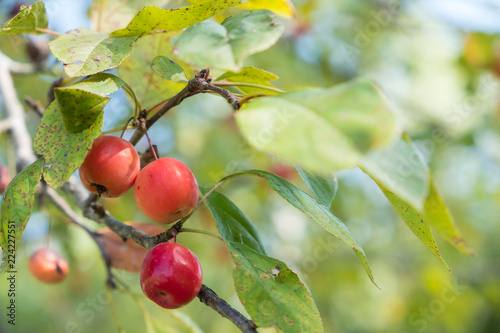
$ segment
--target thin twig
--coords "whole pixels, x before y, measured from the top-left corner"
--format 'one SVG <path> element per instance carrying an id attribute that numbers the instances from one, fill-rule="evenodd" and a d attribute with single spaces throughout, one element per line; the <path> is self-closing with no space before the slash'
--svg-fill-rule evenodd
<path id="1" fill-rule="evenodd" d="M 146 129 L 149 129 L 151 126 L 153 124 L 167 112 L 167 111 L 180 104 L 183 100 L 189 93 L 189 84 L 180 92 L 168 100 L 162 108 L 149 119 L 146 125 Z M 132 145 L 136 145 L 139 141 L 144 135 L 144 132 L 141 130 L 136 130 L 133 135 L 130 141 Z"/>
<path id="2" fill-rule="evenodd" d="M 44 192 L 58 208 L 62 212 L 76 225 L 85 230 L 89 235 L 94 236 L 96 233 L 85 226 L 85 223 L 82 217 L 75 212 L 69 205 L 64 198 L 59 195 L 56 190 L 46 185 Z"/>
<path id="3" fill-rule="evenodd" d="M 42 102 L 33 99 L 29 97 L 25 97 L 24 101 L 41 119 L 42 117 L 45 109 L 41 103 Z"/>
<path id="4" fill-rule="evenodd" d="M 225 89 L 216 86 L 210 83 L 210 79 L 208 79 L 206 70 L 202 70 L 196 75 L 194 79 L 191 79 L 185 87 L 177 94 L 172 97 L 162 106 L 160 110 L 147 120 L 146 125 L 146 130 L 148 129 L 157 121 L 171 109 L 180 104 L 186 98 L 201 92 L 207 91 L 211 91 L 220 95 L 226 99 L 230 103 L 234 110 L 241 108 L 237 98 L 232 93 Z M 132 137 L 129 141 L 135 146 L 144 135 L 144 131 L 139 129 L 134 132 Z"/>
<path id="5" fill-rule="evenodd" d="M 3 66 L 7 67 L 10 72 L 20 74 L 29 74 L 35 72 L 36 70 L 35 66 L 31 63 L 24 63 L 18 62 L 12 59 L 0 51 L 0 62 Z"/>
<path id="6" fill-rule="evenodd" d="M 220 315 L 228 319 L 239 328 L 242 332 L 247 333 L 257 333 L 257 326 L 254 321 L 248 319 L 239 312 L 233 308 L 224 300 L 219 297 L 213 290 L 203 284 L 200 291 L 197 295 L 201 302 L 217 311 Z"/>
<path id="7" fill-rule="evenodd" d="M 84 216 L 97 222 L 106 225 L 111 230 L 120 236 L 125 241 L 131 239 L 138 244 L 148 249 L 150 249 L 155 246 L 154 237 L 140 230 L 125 224 L 116 219 L 107 212 L 102 205 L 98 204 L 91 198 L 87 207 L 84 211 Z"/>
<path id="8" fill-rule="evenodd" d="M 89 229 L 84 223 L 84 219 L 73 210 L 64 198 L 59 195 L 53 188 L 46 186 L 44 189 L 45 193 L 60 210 L 70 219 L 72 223 L 78 226 L 84 230 L 94 241 L 97 245 L 101 253 L 105 266 L 107 274 L 106 284 L 111 288 L 116 288 L 116 284 L 114 281 L 114 275 L 111 270 L 111 259 L 109 255 L 99 240 L 100 234 Z"/>

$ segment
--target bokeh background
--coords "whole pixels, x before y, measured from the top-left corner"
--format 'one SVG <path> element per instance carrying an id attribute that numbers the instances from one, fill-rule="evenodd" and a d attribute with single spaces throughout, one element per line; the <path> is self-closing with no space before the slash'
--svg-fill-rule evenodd
<path id="1" fill-rule="evenodd" d="M 451 275 L 424 245 L 407 228 L 370 178 L 357 169 L 338 172 L 339 189 L 331 210 L 346 224 L 365 250 L 380 291 L 370 282 L 354 253 L 272 192 L 263 182 L 252 178 L 236 179 L 222 189 L 254 222 L 270 255 L 287 263 L 309 287 L 322 316 L 326 332 L 499 332 L 500 323 L 500 122 L 500 0 L 397 1 L 295 0 L 296 19 L 279 18 L 286 27 L 284 36 L 273 48 L 250 58 L 245 63 L 277 74 L 276 86 L 285 90 L 313 87 L 328 87 L 359 76 L 371 77 L 381 85 L 398 110 L 402 125 L 421 148 L 444 198 L 470 246 L 475 250 L 475 257 L 464 256 L 442 240 L 436 238 L 442 254 L 452 271 Z M 38 202 L 17 252 L 17 326 L 12 328 L 1 310 L 0 332 L 118 332 L 104 287 L 105 269 L 97 248 L 87 234 L 62 222 L 64 218 L 45 202 Z M 224 175 L 248 168 L 264 169 L 286 177 L 301 188 L 306 188 L 293 168 L 273 158 L 253 151 L 243 142 L 231 117 L 231 111 L 222 98 L 202 95 L 188 99 L 152 129 L 149 134 L 159 147 L 161 155 L 179 158 L 190 166 L 202 186 L 210 186 Z M 152 332 L 237 332 L 233 325 L 196 300 L 184 308 L 174 311 L 162 310 L 143 297 L 135 274 L 116 272 L 138 297 L 112 292 L 113 306 L 125 332 L 146 332 L 145 319 L 150 316 L 154 325 Z M 244 311 L 235 293 L 231 276 L 232 263 L 221 241 L 200 234 L 180 234 L 177 241 L 190 247 L 200 258 L 205 273 L 204 282 L 240 311 Z M 27 260 L 34 250 L 48 244 L 68 259 L 71 271 L 64 283 L 53 286 L 39 284 L 27 271 Z M 45 0 L 51 29 L 61 32 L 84 26 L 90 27 L 88 16 L 91 1 Z M 49 86 L 61 73 L 61 68 L 39 74 L 14 75 L 20 99 L 28 96 L 46 104 Z M 131 115 L 131 105 L 122 92 L 117 92 L 105 108 L 105 131 L 121 124 Z M 130 191 L 124 198 L 104 201 L 106 206 L 119 220 L 148 222 L 135 206 L 133 195 Z M 29 62 L 24 36 L 0 36 L 0 51 L 18 61 Z M 190 227 L 216 232 L 215 224 L 206 209 L 200 209 L 190 223 Z M 12 143 L 5 132 L 0 137 L 0 162 L 14 168 Z M 5 22 L 16 1 L 2 0 L 0 4 L 0 22 Z M 35 133 L 40 118 L 28 110 L 25 116 L 31 133 Z M 0 299 L 6 299 L 7 280 L 0 277 Z M 138 299 L 147 308 L 143 313 L 134 299 Z M 148 5 L 149 1 L 133 1 L 137 6 Z M 4 105 L 0 102 L 0 118 L 5 116 Z M 170 6 L 182 5 L 183 1 L 171 1 Z M 36 41 L 44 43 L 46 37 L 37 37 Z M 145 142 L 140 142 L 139 149 L 146 148 Z"/>

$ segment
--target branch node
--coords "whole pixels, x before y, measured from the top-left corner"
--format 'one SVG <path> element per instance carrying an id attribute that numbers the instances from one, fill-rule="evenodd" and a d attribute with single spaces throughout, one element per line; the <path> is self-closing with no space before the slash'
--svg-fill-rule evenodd
<path id="1" fill-rule="evenodd" d="M 94 201 L 89 203 L 89 207 L 101 218 L 103 218 L 106 216 L 106 212 L 103 206 Z"/>

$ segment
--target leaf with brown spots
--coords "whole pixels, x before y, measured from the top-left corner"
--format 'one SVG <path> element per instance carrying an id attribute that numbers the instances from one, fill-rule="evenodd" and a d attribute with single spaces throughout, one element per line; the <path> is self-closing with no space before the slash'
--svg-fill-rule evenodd
<path id="1" fill-rule="evenodd" d="M 98 73 L 87 78 L 72 85 L 65 87 L 67 88 L 71 88 L 83 90 L 87 92 L 104 96 L 109 95 L 115 92 L 125 84 L 120 78 L 115 75 L 108 73 Z"/>
<path id="2" fill-rule="evenodd" d="M 275 327 L 286 333 L 297 332 L 323 332 L 323 324 L 318 310 L 307 288 L 293 271 L 289 269 L 285 263 L 256 252 L 248 247 L 240 243 L 228 242 L 227 247 L 231 254 L 234 262 L 233 277 L 237 294 L 246 310 L 258 326 L 265 327 Z"/>
<path id="3" fill-rule="evenodd" d="M 49 185 L 55 188 L 62 186 L 82 163 L 93 142 L 101 133 L 103 122 L 103 112 L 99 113 L 95 121 L 89 128 L 77 133 L 71 133 L 67 131 L 64 125 L 63 117 L 58 105 L 57 100 L 54 100 L 45 111 L 34 140 L 34 147 L 37 153 L 43 156 L 47 167 L 43 170 L 44 179 Z"/>
<path id="4" fill-rule="evenodd" d="M 69 88 L 56 88 L 54 91 L 55 97 L 62 115 L 64 124 L 66 129 L 69 133 L 79 133 L 91 127 L 95 122 L 104 109 L 104 107 L 110 99 L 109 97 L 105 97 L 88 92 L 84 90 Z"/>
<path id="5" fill-rule="evenodd" d="M 22 6 L 20 11 L 17 15 L 0 27 L 0 34 L 18 34 L 22 33 L 39 34 L 44 34 L 45 32 L 38 31 L 36 28 L 46 29 L 48 25 L 46 14 L 45 6 L 42 1 L 38 1 L 29 6 Z"/>
<path id="6" fill-rule="evenodd" d="M 217 0 L 211 0 L 202 3 L 175 9 L 163 9 L 153 6 L 143 7 L 124 29 L 117 30 L 111 33 L 111 37 L 120 37 L 141 36 L 149 33 L 153 31 L 163 31 L 165 32 L 184 29 L 195 24 L 206 20 L 218 13 L 228 8 L 239 4 L 242 0 L 227 0 L 223 1 Z"/>
<path id="7" fill-rule="evenodd" d="M 23 232 L 27 224 L 33 208 L 34 196 L 37 190 L 37 185 L 41 178 L 43 163 L 43 159 L 40 158 L 22 171 L 12 180 L 6 189 L 1 206 L 0 241 L 0 245 L 3 249 L 3 254 L 0 266 L 0 274 L 4 273 L 8 265 L 8 259 L 12 259 L 15 252 L 18 246 Z"/>
<path id="8" fill-rule="evenodd" d="M 139 273 L 144 259 L 149 250 L 139 245 L 130 239 L 125 242 L 115 233 L 108 228 L 103 228 L 98 231 L 99 235 L 96 239 L 110 258 L 112 267 L 135 273 Z M 153 236 L 165 231 L 165 229 L 156 224 L 148 224 L 133 222 L 127 222 L 126 224 L 145 232 Z"/>
<path id="9" fill-rule="evenodd" d="M 140 9 L 144 7 L 145 0 L 94 0 L 89 11 L 90 19 L 93 29 L 100 32 L 109 33 L 123 27 L 124 23 L 129 22 L 137 13 Z M 164 8 L 164 6 L 172 2 L 171 0 L 147 0 L 148 5 L 152 5 Z"/>
<path id="10" fill-rule="evenodd" d="M 430 228 L 427 222 L 424 222 L 424 218 L 402 200 L 396 196 L 379 185 L 384 194 L 397 212 L 410 229 L 420 240 L 423 244 L 431 250 L 434 254 L 451 273 L 451 270 L 442 257 L 440 253 Z"/>
<path id="11" fill-rule="evenodd" d="M 66 74 L 71 77 L 84 76 L 93 74 L 117 67 L 130 53 L 132 50 L 136 37 L 115 38 L 86 28 L 79 28 L 61 35 L 57 38 L 49 43 L 50 50 L 56 58 L 63 63 Z"/>

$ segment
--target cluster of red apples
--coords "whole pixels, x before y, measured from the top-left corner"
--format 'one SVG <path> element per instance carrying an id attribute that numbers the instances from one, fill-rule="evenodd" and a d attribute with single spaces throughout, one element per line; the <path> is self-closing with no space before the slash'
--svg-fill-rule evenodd
<path id="1" fill-rule="evenodd" d="M 79 170 L 80 179 L 87 190 L 102 197 L 114 198 L 123 195 L 133 186 L 135 199 L 138 207 L 149 219 L 161 224 L 172 223 L 190 214 L 198 202 L 199 190 L 195 177 L 187 166 L 174 158 L 159 158 L 141 169 L 139 155 L 131 143 L 118 137 L 103 135 L 95 140 Z M 196 256 L 186 247 L 177 243 L 160 243 L 151 249 L 144 259 L 141 269 L 140 278 L 141 288 L 147 297 L 164 308 L 173 309 L 186 305 L 195 298 L 202 286 L 202 268 Z M 54 254 L 49 259 L 35 254 L 30 261 L 30 269 L 35 277 L 44 283 L 61 282 L 69 269 L 54 258 Z M 39 265 L 47 268 L 35 268 Z"/>
<path id="2" fill-rule="evenodd" d="M 172 223 L 188 215 L 198 203 L 199 190 L 195 177 L 187 166 L 174 158 L 159 158 L 140 169 L 140 158 L 134 147 L 130 142 L 117 137 L 103 135 L 95 140 L 79 170 L 81 180 L 86 189 L 100 196 L 111 198 L 123 195 L 133 186 L 135 200 L 140 210 L 150 219 L 161 224 L 167 224 Z M 202 283 L 202 269 L 197 257 L 185 246 L 175 243 L 159 243 L 146 256 L 141 268 L 140 278 L 141 288 L 147 297 L 162 307 L 172 309 L 181 307 L 194 299 L 200 290 Z"/>

